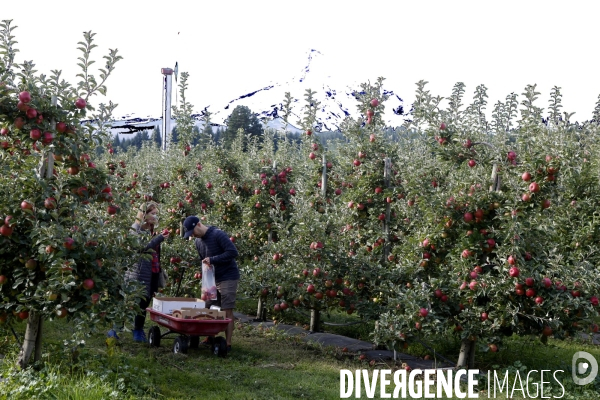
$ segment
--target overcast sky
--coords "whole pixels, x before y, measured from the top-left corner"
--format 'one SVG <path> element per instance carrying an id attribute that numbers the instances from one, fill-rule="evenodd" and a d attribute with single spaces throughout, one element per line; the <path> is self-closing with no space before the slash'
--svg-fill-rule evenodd
<path id="1" fill-rule="evenodd" d="M 434 95 L 449 96 L 456 81 L 466 83 L 466 100 L 470 100 L 477 85 L 484 84 L 488 89 L 488 111 L 511 92 L 521 94 L 527 84 L 537 84 L 541 94 L 538 106 L 547 108 L 551 87 L 562 87 L 564 111 L 576 112 L 574 119 L 582 121 L 590 118 L 600 91 L 598 72 L 598 20 L 600 2 L 594 1 L 399 1 L 259 1 L 131 1 L 47 1 L 4 1 L 0 10 L 1 19 L 12 19 L 19 50 L 18 60 L 34 60 L 40 72 L 48 73 L 52 69 L 62 69 L 64 78 L 75 83 L 77 47 L 84 31 L 95 31 L 97 48 L 91 55 L 101 64 L 101 57 L 111 48 L 118 48 L 122 58 L 108 82 L 107 98 L 119 104 L 115 116 L 160 117 L 162 104 L 162 67 L 173 67 L 178 61 L 180 71 L 190 73 L 187 96 L 197 113 L 207 106 L 222 120 L 233 109 L 223 110 L 229 102 L 245 94 L 273 85 L 273 90 L 261 92 L 244 101 L 255 111 L 281 101 L 285 90 L 293 96 L 300 99 L 307 87 L 320 92 L 325 86 L 343 90 L 382 76 L 386 78 L 385 87 L 401 97 L 407 110 L 414 99 L 415 83 L 422 79 L 430 82 L 428 86 Z M 178 100 L 174 90 L 173 105 Z"/>

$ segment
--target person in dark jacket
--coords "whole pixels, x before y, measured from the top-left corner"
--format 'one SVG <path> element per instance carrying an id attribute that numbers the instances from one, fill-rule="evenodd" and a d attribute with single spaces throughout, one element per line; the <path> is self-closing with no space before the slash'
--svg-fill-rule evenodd
<path id="1" fill-rule="evenodd" d="M 231 351 L 232 336 L 234 328 L 234 321 L 233 310 L 235 307 L 237 287 L 240 277 L 239 269 L 235 259 L 238 255 L 238 250 L 230 239 L 228 234 L 214 226 L 205 226 L 197 216 L 189 216 L 184 222 L 184 227 L 185 231 L 184 238 L 187 239 L 191 237 L 195 237 L 195 245 L 201 260 L 214 269 L 215 280 L 217 288 L 217 300 L 214 302 L 208 302 L 207 307 L 214 304 L 220 307 L 222 311 L 226 311 L 226 318 L 232 319 L 230 323 L 226 330 L 227 351 Z"/>
<path id="2" fill-rule="evenodd" d="M 149 305 L 154 295 L 158 290 L 159 275 L 161 272 L 160 256 L 161 252 L 160 248 L 161 244 L 170 234 L 155 234 L 154 229 L 158 223 L 158 205 L 154 202 L 150 202 L 142 204 L 131 229 L 132 233 L 142 236 L 148 239 L 149 241 L 140 253 L 148 255 L 151 257 L 140 257 L 137 263 L 131 268 L 126 271 L 125 282 L 138 282 L 146 286 L 146 297 L 141 300 L 139 305 L 141 309 L 141 313 L 135 317 L 134 321 L 133 340 L 136 342 L 147 342 L 144 330 L 144 326 L 146 317 L 146 309 Z M 114 329 L 108 332 L 109 337 L 118 337 Z"/>

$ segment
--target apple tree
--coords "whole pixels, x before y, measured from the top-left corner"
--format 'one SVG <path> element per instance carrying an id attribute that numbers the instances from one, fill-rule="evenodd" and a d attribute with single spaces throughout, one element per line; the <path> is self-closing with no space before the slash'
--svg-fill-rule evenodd
<path id="1" fill-rule="evenodd" d="M 429 149 L 418 162 L 425 166 L 418 174 L 404 175 L 403 184 L 412 202 L 405 241 L 393 250 L 398 261 L 398 277 L 404 282 L 388 295 L 388 312 L 382 313 L 375 334 L 376 341 L 395 348 L 406 341 L 417 340 L 426 335 L 457 335 L 463 340 L 458 365 L 472 367 L 476 349 L 497 352 L 504 336 L 538 334 L 544 342 L 549 335 L 559 338 L 574 334 L 597 315 L 598 293 L 594 255 L 588 250 L 578 252 L 568 247 L 574 244 L 558 232 L 573 229 L 571 222 L 583 218 L 586 233 L 579 236 L 590 241 L 598 228 L 594 219 L 577 213 L 572 204 L 575 188 L 590 178 L 591 168 L 581 164 L 587 150 L 582 139 L 591 131 L 578 131 L 566 121 L 551 125 L 541 117 L 542 109 L 534 105 L 538 95 L 534 86 L 527 86 L 523 97 L 520 120 L 511 129 L 516 114 L 511 111 L 495 113 L 495 130 L 486 122 L 482 111 L 485 105 L 485 88 L 478 87 L 473 103 L 464 110 L 460 109 L 462 86 L 457 85 L 446 110 L 440 108 L 441 97 L 433 98 L 419 82 L 413 123 Z M 587 193 L 575 196 L 580 200 L 597 198 L 596 187 L 586 184 Z M 505 110 L 512 108 L 514 98 L 508 98 Z M 571 188 L 566 194 L 561 187 Z"/>
<path id="2" fill-rule="evenodd" d="M 99 69 L 99 79 L 92 75 L 90 53 L 95 46 L 92 32 L 84 32 L 84 40 L 78 44 L 81 50 L 79 82 L 75 87 L 61 79 L 61 71 L 52 71 L 51 76 L 37 75 L 34 62 L 15 63 L 16 48 L 11 21 L 3 21 L 0 25 L 0 146 L 0 213 L 3 219 L 0 229 L 0 321 L 9 325 L 24 319 L 28 323 L 18 362 L 22 369 L 27 365 L 41 331 L 42 319 L 67 318 L 73 321 L 79 332 L 85 333 L 98 324 L 122 320 L 132 313 L 139 296 L 137 288 L 123 285 L 123 267 L 130 263 L 132 255 L 128 248 L 137 248 L 136 240 L 125 234 L 128 223 L 120 217 L 130 209 L 118 192 L 112 192 L 113 178 L 93 160 L 94 149 L 106 140 L 108 120 L 115 105 L 100 103 L 95 109 L 91 104 L 92 97 L 106 92 L 105 82 L 120 59 L 116 49 L 104 56 L 105 66 Z M 41 353 L 38 345 L 36 349 L 36 360 Z"/>

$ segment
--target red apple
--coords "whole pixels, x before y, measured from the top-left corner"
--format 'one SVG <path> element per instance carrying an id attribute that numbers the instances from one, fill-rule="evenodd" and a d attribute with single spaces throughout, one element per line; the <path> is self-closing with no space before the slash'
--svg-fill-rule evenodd
<path id="1" fill-rule="evenodd" d="M 550 207 L 551 205 L 551 204 L 550 200 L 546 199 L 545 198 L 542 202 L 542 209 L 546 209 Z"/>
<path id="2" fill-rule="evenodd" d="M 79 109 L 81 109 L 85 108 L 87 103 L 86 102 L 83 98 L 78 98 L 75 103 L 75 107 Z"/>
<path id="3" fill-rule="evenodd" d="M 472 222 L 474 218 L 472 213 L 468 212 L 464 214 L 463 218 L 466 223 L 468 223 Z"/>
<path id="4" fill-rule="evenodd" d="M 520 271 L 518 267 L 511 267 L 509 270 L 509 276 L 513 277 L 514 278 L 518 277 L 520 273 Z"/>
<path id="5" fill-rule="evenodd" d="M 550 288 L 552 286 L 552 282 L 549 278 L 545 277 L 546 278 L 543 278 L 542 282 L 545 288 Z"/>
<path id="6" fill-rule="evenodd" d="M 543 304 L 544 300 L 544 298 L 540 296 L 539 296 L 534 299 L 536 300 L 534 300 L 536 304 L 541 305 Z"/>
<path id="7" fill-rule="evenodd" d="M 67 173 L 70 175 L 77 175 L 79 172 L 79 168 L 75 166 L 72 166 L 67 168 Z"/>
<path id="8" fill-rule="evenodd" d="M 12 235 L 13 231 L 13 228 L 5 224 L 0 227 L 0 235 L 7 237 Z"/>
<path id="9" fill-rule="evenodd" d="M 63 133 L 67 130 L 67 126 L 66 123 L 62 122 L 58 122 L 57 124 L 56 122 L 56 126 L 55 128 L 58 133 Z"/>
<path id="10" fill-rule="evenodd" d="M 529 277 L 525 279 L 525 284 L 530 287 L 532 287 L 533 286 L 535 281 L 534 280 L 533 278 Z"/>
<path id="11" fill-rule="evenodd" d="M 27 91 L 23 91 L 21 92 L 20 92 L 18 97 L 19 99 L 22 103 L 29 103 L 31 100 L 31 94 Z"/>
<path id="12" fill-rule="evenodd" d="M 32 210 L 33 208 L 33 204 L 32 204 L 28 201 L 27 200 L 23 200 L 21 203 L 21 209 L 24 210 Z"/>
<path id="13" fill-rule="evenodd" d="M 42 134 L 40 130 L 35 128 L 30 130 L 30 138 L 35 141 L 39 140 L 41 138 Z"/>
<path id="14" fill-rule="evenodd" d="M 538 183 L 534 182 L 532 182 L 529 186 L 529 191 L 533 193 L 536 193 L 540 191 L 540 187 Z"/>
<path id="15" fill-rule="evenodd" d="M 425 308 L 421 308 L 419 311 L 419 315 L 424 318 L 427 317 L 428 313 L 428 310 Z"/>
<path id="16" fill-rule="evenodd" d="M 109 205 L 107 208 L 107 212 L 109 215 L 113 215 L 117 213 L 118 211 L 118 207 L 114 205 Z"/>
<path id="17" fill-rule="evenodd" d="M 524 172 L 522 175 L 522 180 L 527 182 L 530 181 L 532 176 L 531 175 L 529 172 Z"/>
<path id="18" fill-rule="evenodd" d="M 33 119 L 37 117 L 38 114 L 36 109 L 32 108 L 28 108 L 26 111 L 26 115 L 29 119 Z"/>
<path id="19" fill-rule="evenodd" d="M 22 129 L 25 124 L 25 120 L 23 118 L 19 117 L 17 117 L 16 119 L 15 117 L 14 124 L 15 128 L 20 129 L 18 130 Z"/>
<path id="20" fill-rule="evenodd" d="M 90 290 L 94 288 L 95 284 L 95 283 L 92 279 L 88 278 L 83 281 L 83 288 L 87 290 Z"/>
<path id="21" fill-rule="evenodd" d="M 51 197 L 49 197 L 44 200 L 44 207 L 47 209 L 54 209 L 57 207 L 57 203 L 55 198 Z"/>
<path id="22" fill-rule="evenodd" d="M 90 296 L 91 298 L 92 304 L 96 304 L 99 300 L 100 299 L 100 295 L 98 293 L 94 293 Z"/>
<path id="23" fill-rule="evenodd" d="M 64 243 L 64 247 L 69 250 L 72 250 L 75 246 L 75 241 L 71 238 L 69 237 L 65 239 Z"/>

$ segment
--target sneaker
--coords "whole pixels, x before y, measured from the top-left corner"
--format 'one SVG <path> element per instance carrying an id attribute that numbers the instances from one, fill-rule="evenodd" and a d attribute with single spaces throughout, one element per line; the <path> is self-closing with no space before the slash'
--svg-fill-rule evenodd
<path id="1" fill-rule="evenodd" d="M 137 330 L 133 330 L 133 341 L 135 342 L 146 343 L 147 341 L 145 333 L 143 330 L 139 330 L 135 329 Z"/>
<path id="2" fill-rule="evenodd" d="M 120 340 L 120 338 L 117 333 L 114 329 L 112 329 L 108 331 L 107 336 L 109 338 L 114 338 L 118 340 Z"/>
<path id="3" fill-rule="evenodd" d="M 212 345 L 212 344 L 214 340 L 214 336 L 207 336 L 201 343 L 201 344 L 206 345 Z"/>

